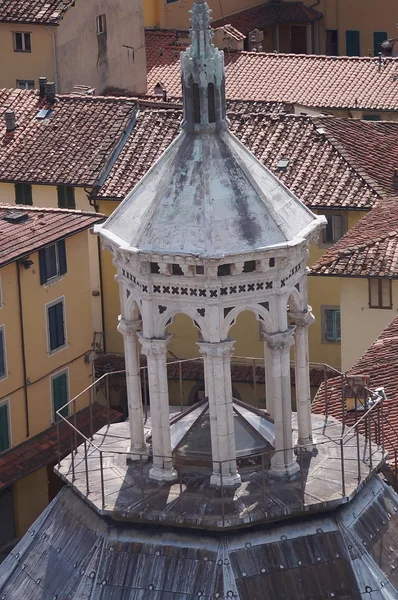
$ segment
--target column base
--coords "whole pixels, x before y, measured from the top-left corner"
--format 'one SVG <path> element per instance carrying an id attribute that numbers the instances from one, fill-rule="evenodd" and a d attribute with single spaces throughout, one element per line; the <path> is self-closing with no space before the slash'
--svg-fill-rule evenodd
<path id="1" fill-rule="evenodd" d="M 268 476 L 279 479 L 285 477 L 292 477 L 297 474 L 300 470 L 300 465 L 295 460 L 288 465 L 271 465 L 271 469 L 268 472 Z"/>
<path id="2" fill-rule="evenodd" d="M 299 451 L 307 452 L 305 453 L 317 454 L 317 452 L 316 441 L 310 438 L 309 438 L 302 440 L 298 439 L 297 444 L 295 447 L 295 451 L 296 455 Z"/>
<path id="3" fill-rule="evenodd" d="M 142 448 L 138 449 L 139 448 L 133 448 L 131 445 L 128 451 L 129 452 L 129 456 L 127 458 L 127 462 L 137 462 L 142 460 L 146 462 L 149 458 L 149 447 L 145 444 Z"/>
<path id="4" fill-rule="evenodd" d="M 178 477 L 177 471 L 173 468 L 167 469 L 154 466 L 150 469 L 149 474 L 149 478 L 154 481 L 161 482 L 171 482 L 175 481 Z"/>
<path id="5" fill-rule="evenodd" d="M 210 486 L 219 488 L 223 487 L 235 487 L 241 485 L 241 477 L 239 473 L 227 475 L 223 475 L 221 479 L 220 473 L 213 473 L 210 478 Z"/>

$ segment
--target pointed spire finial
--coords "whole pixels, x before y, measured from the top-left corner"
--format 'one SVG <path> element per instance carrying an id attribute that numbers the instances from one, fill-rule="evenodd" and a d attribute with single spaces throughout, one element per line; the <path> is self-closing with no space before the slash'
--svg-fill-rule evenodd
<path id="1" fill-rule="evenodd" d="M 210 25 L 211 12 L 205 0 L 195 0 L 191 12 L 191 28 L 190 32 L 191 44 L 186 51 L 181 53 L 182 80 L 184 101 L 184 115 L 183 128 L 188 131 L 202 131 L 206 129 L 223 129 L 227 127 L 225 103 L 225 86 L 224 53 L 213 45 L 212 40 L 214 33 Z"/>

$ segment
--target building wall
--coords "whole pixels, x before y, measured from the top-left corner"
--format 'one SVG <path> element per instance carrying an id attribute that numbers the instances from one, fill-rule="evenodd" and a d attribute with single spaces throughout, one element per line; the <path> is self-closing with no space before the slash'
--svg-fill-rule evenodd
<path id="1" fill-rule="evenodd" d="M 88 2 L 78 2 L 68 10 L 60 24 L 57 39 L 57 49 L 59 69 L 59 88 L 62 93 L 69 93 L 76 84 L 88 85 L 95 88 L 97 94 L 102 94 L 106 88 L 113 87 L 136 93 L 146 93 L 146 66 L 142 0 L 92 0 Z M 106 18 L 106 32 L 97 36 L 96 18 L 103 14 Z"/>
<path id="2" fill-rule="evenodd" d="M 18 538 L 22 537 L 30 526 L 41 514 L 49 502 L 47 480 L 47 469 L 44 467 L 31 474 L 15 483 L 13 487 L 14 497 L 14 504 L 15 524 L 16 534 Z"/>
<path id="3" fill-rule="evenodd" d="M 46 76 L 49 81 L 54 81 L 55 77 L 54 68 L 54 53 L 52 32 L 55 34 L 57 27 L 47 27 L 43 25 L 37 25 L 13 23 L 0 23 L 0 60 L 1 64 L 0 75 L 0 88 L 15 88 L 18 80 L 33 80 L 37 89 L 39 76 Z M 31 35 L 31 52 L 15 52 L 14 47 L 13 32 L 29 32 Z"/>
<path id="4" fill-rule="evenodd" d="M 396 315 L 398 310 L 398 281 L 392 280 L 392 295 L 393 305 L 392 309 L 369 309 L 368 282 L 367 278 L 341 278 L 341 309 L 342 341 L 341 349 L 343 370 L 348 370 L 365 352 L 371 344 L 375 341 L 382 331 Z"/>

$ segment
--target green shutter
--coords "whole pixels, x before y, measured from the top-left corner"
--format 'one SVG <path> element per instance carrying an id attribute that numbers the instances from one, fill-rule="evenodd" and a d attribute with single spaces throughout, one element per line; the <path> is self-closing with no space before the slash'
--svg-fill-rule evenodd
<path id="1" fill-rule="evenodd" d="M 39 252 L 39 260 L 40 280 L 40 284 L 43 285 L 47 282 L 46 260 L 46 258 L 45 249 L 41 249 Z"/>
<path id="2" fill-rule="evenodd" d="M 66 273 L 67 272 L 66 253 L 66 246 L 64 238 L 63 240 L 58 241 L 58 250 L 59 270 L 59 274 L 62 275 Z"/>
<path id="3" fill-rule="evenodd" d="M 65 186 L 58 186 L 57 188 L 58 202 L 58 207 L 61 208 L 66 208 L 66 190 Z"/>
<path id="4" fill-rule="evenodd" d="M 340 310 L 334 309 L 326 309 L 324 315 L 324 336 L 326 340 L 331 341 L 340 341 L 341 337 L 340 312 Z"/>
<path id="5" fill-rule="evenodd" d="M 53 406 L 54 412 L 54 420 L 56 423 L 56 411 L 65 405 L 68 401 L 68 384 L 67 373 L 63 373 L 63 374 L 53 378 L 52 381 Z M 67 417 L 69 414 L 69 408 L 65 407 L 61 412 L 62 416 Z"/>
<path id="6" fill-rule="evenodd" d="M 340 341 L 341 339 L 341 317 L 340 310 L 336 310 L 335 312 L 334 310 L 335 316 L 335 339 L 336 341 Z"/>
<path id="7" fill-rule="evenodd" d="M 50 350 L 52 351 L 64 345 L 65 341 L 64 321 L 63 308 L 63 302 L 59 302 L 48 308 L 49 333 L 50 343 Z"/>
<path id="8" fill-rule="evenodd" d="M 74 188 L 72 187 L 66 187 L 66 204 L 67 208 L 74 209 L 75 209 L 75 195 Z"/>
<path id="9" fill-rule="evenodd" d="M 353 30 L 346 30 L 346 52 L 347 56 L 360 56 L 360 32 Z"/>
<path id="10" fill-rule="evenodd" d="M 9 427 L 9 423 L 8 404 L 6 403 L 0 406 L 0 452 L 7 450 L 10 446 Z"/>
<path id="11" fill-rule="evenodd" d="M 388 33 L 384 31 L 385 32 L 374 32 L 373 35 L 373 47 L 374 45 L 373 52 L 376 57 L 382 50 L 381 45 L 383 42 L 387 41 L 388 37 Z"/>

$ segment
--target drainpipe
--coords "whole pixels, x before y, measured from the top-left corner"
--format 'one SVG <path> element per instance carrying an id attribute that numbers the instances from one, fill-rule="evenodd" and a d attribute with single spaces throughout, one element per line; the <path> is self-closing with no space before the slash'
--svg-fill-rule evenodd
<path id="1" fill-rule="evenodd" d="M 46 26 L 46 28 L 51 35 L 52 37 L 53 57 L 54 78 L 55 83 L 57 92 L 58 92 L 58 78 L 57 63 L 56 50 L 56 46 L 55 35 L 52 29 L 48 26 Z"/>
<path id="2" fill-rule="evenodd" d="M 19 307 L 20 328 L 21 334 L 22 363 L 23 368 L 24 394 L 25 413 L 26 427 L 26 436 L 28 439 L 30 435 L 29 418 L 28 394 L 27 385 L 27 371 L 26 362 L 25 343 L 24 326 L 23 317 L 22 294 L 21 288 L 20 265 L 19 261 L 16 261 L 17 276 Z"/>
<path id="3" fill-rule="evenodd" d="M 102 255 L 101 254 L 101 245 L 99 236 L 97 236 L 97 243 L 98 259 L 99 269 L 100 289 L 101 311 L 102 328 L 103 336 L 103 351 L 106 355 L 106 346 L 105 323 L 105 309 L 104 305 L 103 282 Z M 89 203 L 97 214 L 99 211 L 99 207 L 97 203 L 93 200 L 90 197 L 92 190 L 85 188 L 84 189 L 86 193 Z"/>

